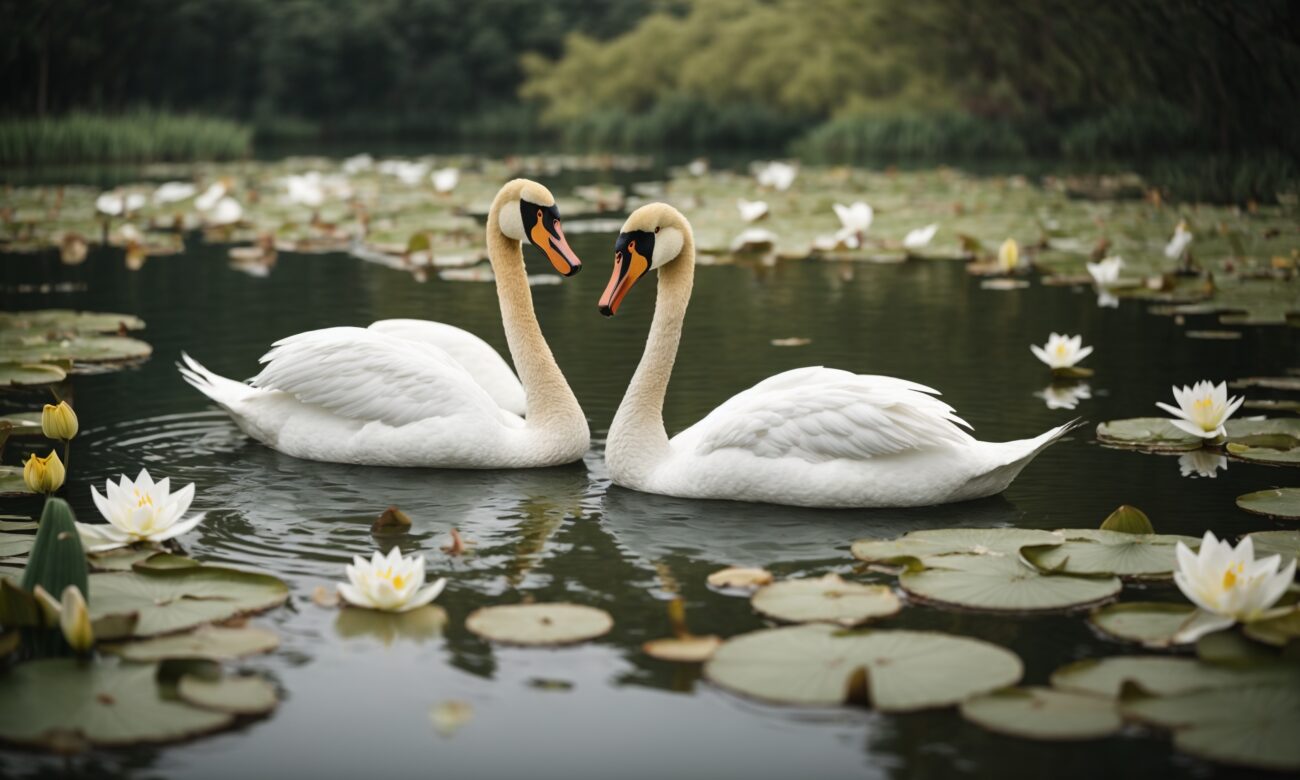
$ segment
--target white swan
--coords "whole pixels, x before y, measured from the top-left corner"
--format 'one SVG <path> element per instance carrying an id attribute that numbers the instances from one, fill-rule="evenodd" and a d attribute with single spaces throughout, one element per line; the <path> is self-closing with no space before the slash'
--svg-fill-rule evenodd
<path id="1" fill-rule="evenodd" d="M 523 241 L 540 246 L 558 272 L 570 276 L 582 266 L 566 242 L 552 194 L 538 183 L 520 179 L 506 184 L 495 198 L 487 220 L 487 239 L 507 341 L 522 383 L 517 382 L 502 358 L 473 334 L 439 323 L 408 320 L 379 321 L 368 328 L 336 327 L 302 333 L 277 341 L 264 357 L 262 371 L 246 384 L 218 376 L 185 354 L 181 373 L 188 382 L 224 408 L 246 434 L 285 454 L 314 460 L 369 465 L 470 468 L 517 468 L 552 466 L 579 460 L 587 450 L 590 438 L 586 419 L 543 337 L 535 315 L 521 247 Z"/>
<path id="2" fill-rule="evenodd" d="M 670 206 L 652 203 L 632 213 L 616 243 L 615 269 L 599 305 L 602 313 L 612 317 L 631 287 L 654 267 L 660 269 L 656 309 L 645 351 L 608 432 L 605 457 L 613 483 L 641 491 L 687 498 L 725 499 L 814 507 L 889 507 L 930 505 L 984 497 L 1003 491 L 1034 456 L 1073 427 L 1068 423 L 1032 439 L 1002 443 L 979 442 L 961 428 L 967 424 L 929 388 L 904 380 L 819 367 L 801 368 L 778 374 L 731 398 L 694 425 L 669 440 L 663 424 L 662 409 L 693 284 L 695 257 L 694 238 L 687 219 Z"/>

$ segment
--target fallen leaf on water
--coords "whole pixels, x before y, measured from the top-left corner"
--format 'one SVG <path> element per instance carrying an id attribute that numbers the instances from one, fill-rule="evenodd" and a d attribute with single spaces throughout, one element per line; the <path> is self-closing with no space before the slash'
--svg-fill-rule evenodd
<path id="1" fill-rule="evenodd" d="M 411 518 L 395 506 L 390 506 L 372 523 L 371 534 L 384 535 L 407 533 L 412 524 Z"/>
<path id="2" fill-rule="evenodd" d="M 435 730 L 443 737 L 450 737 L 472 719 L 474 713 L 472 705 L 468 701 L 458 700 L 448 700 L 435 705 L 430 712 L 430 720 Z"/>
<path id="3" fill-rule="evenodd" d="M 464 554 L 473 543 L 464 539 L 456 528 L 453 527 L 449 532 L 450 540 L 447 544 L 441 546 L 441 550 L 449 556 L 458 556 Z"/>
<path id="4" fill-rule="evenodd" d="M 317 586 L 314 590 L 312 596 L 312 601 L 317 605 L 326 608 L 335 608 L 339 606 L 340 599 L 336 590 L 322 586 Z"/>
<path id="5" fill-rule="evenodd" d="M 711 587 L 750 590 L 769 584 L 773 581 L 773 575 L 765 569 L 752 567 L 731 567 L 714 572 L 708 576 L 707 582 Z"/>
<path id="6" fill-rule="evenodd" d="M 811 343 L 812 339 L 801 337 L 792 337 L 786 338 L 774 339 L 770 342 L 772 346 L 783 347 L 792 347 L 803 346 Z"/>

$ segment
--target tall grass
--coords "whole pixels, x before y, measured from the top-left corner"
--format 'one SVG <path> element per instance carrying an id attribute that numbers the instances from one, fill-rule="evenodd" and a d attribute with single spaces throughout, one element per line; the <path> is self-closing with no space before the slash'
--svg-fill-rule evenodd
<path id="1" fill-rule="evenodd" d="M 154 111 L 138 111 L 119 115 L 75 113 L 55 118 L 0 119 L 0 165 L 34 165 L 171 161 L 222 160 L 246 157 L 251 153 L 252 130 L 234 121 L 193 115 L 178 115 Z"/>
<path id="2" fill-rule="evenodd" d="M 818 126 L 796 143 L 796 151 L 807 159 L 823 162 L 866 162 L 883 158 L 921 160 L 988 157 L 1021 157 L 1030 152 L 1028 144 L 1012 125 L 1004 121 L 985 119 L 962 113 L 946 112 L 927 114 L 853 114 L 832 119 Z"/>
<path id="3" fill-rule="evenodd" d="M 716 106 L 688 97 L 674 96 L 657 102 L 649 111 L 634 114 L 616 110 L 594 113 L 568 123 L 559 129 L 563 141 L 576 146 L 621 149 L 669 148 L 775 148 L 783 146 L 810 126 L 808 118 L 789 115 L 768 107 L 755 104 L 731 104 Z"/>

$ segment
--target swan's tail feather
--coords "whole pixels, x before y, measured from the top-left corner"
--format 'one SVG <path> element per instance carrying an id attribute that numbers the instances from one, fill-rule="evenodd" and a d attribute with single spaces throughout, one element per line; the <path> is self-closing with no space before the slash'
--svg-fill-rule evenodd
<path id="1" fill-rule="evenodd" d="M 1069 433 L 1088 424 L 1081 417 L 1049 430 L 1035 438 L 1002 443 L 980 443 L 985 447 L 996 448 L 1000 463 L 964 485 L 955 500 L 962 500 L 984 497 L 1002 492 L 1037 455 Z"/>
<path id="2" fill-rule="evenodd" d="M 257 392 L 257 390 L 247 385 L 216 374 L 205 367 L 186 353 L 181 352 L 181 361 L 176 364 L 179 371 L 186 382 L 220 405 L 228 409 Z"/>

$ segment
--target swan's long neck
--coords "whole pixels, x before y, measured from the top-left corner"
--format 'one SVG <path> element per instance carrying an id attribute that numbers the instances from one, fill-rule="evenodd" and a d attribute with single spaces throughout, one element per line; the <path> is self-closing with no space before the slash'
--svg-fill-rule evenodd
<path id="1" fill-rule="evenodd" d="M 665 397 L 680 341 L 684 319 L 693 286 L 695 255 L 693 237 L 687 228 L 684 232 L 683 247 L 678 257 L 659 269 L 655 312 L 643 355 L 609 430 L 606 445 L 606 458 L 612 475 L 619 484 L 635 486 L 637 475 L 643 475 L 672 453 L 662 416 Z"/>
<path id="2" fill-rule="evenodd" d="M 531 428 L 568 434 L 587 431 L 587 422 L 541 331 L 534 309 L 520 242 L 502 234 L 498 214 L 506 199 L 499 198 L 489 213 L 486 231 L 490 262 L 494 272 L 501 314 L 510 353 L 527 397 L 527 425 Z"/>

